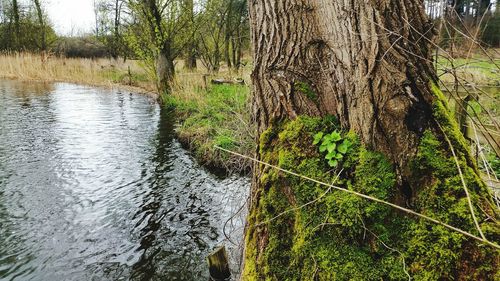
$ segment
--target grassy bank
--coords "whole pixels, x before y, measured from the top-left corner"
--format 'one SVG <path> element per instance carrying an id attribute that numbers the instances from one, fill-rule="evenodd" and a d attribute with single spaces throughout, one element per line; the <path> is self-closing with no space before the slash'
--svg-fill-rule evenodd
<path id="1" fill-rule="evenodd" d="M 223 68 L 220 73 L 214 76 L 205 76 L 206 71 L 201 66 L 199 70 L 189 71 L 183 68 L 182 61 L 176 65 L 177 74 L 172 94 L 165 100 L 165 106 L 174 110 L 179 124 L 176 131 L 179 140 L 183 143 L 185 147 L 189 148 L 201 163 L 217 168 L 222 168 L 228 171 L 241 172 L 249 171 L 251 166 L 249 162 L 220 153 L 213 148 L 216 145 L 242 153 L 252 155 L 255 147 L 254 126 L 250 119 L 249 86 L 233 84 L 229 85 L 213 85 L 209 82 L 214 78 L 234 79 L 241 76 L 248 84 L 250 67 L 246 67 L 239 73 L 232 73 L 228 70 Z M 138 62 L 130 60 L 126 61 L 105 59 L 74 59 L 51 57 L 43 60 L 40 55 L 22 54 L 0 54 L 0 78 L 15 79 L 27 81 L 60 82 L 68 82 L 88 85 L 119 88 L 134 92 L 155 92 L 154 82 L 150 80 Z"/>
<path id="2" fill-rule="evenodd" d="M 248 155 L 253 155 L 255 148 L 255 126 L 251 119 L 250 87 L 246 85 L 212 85 L 208 76 L 206 88 L 202 73 L 186 73 L 178 75 L 176 84 L 172 95 L 167 98 L 165 106 L 175 109 L 179 124 L 177 134 L 180 141 L 192 151 L 201 163 L 211 167 L 222 168 L 231 172 L 250 172 L 251 162 L 217 151 L 213 146 L 218 146 Z M 244 70 L 242 76 L 247 82 L 249 79 L 249 71 Z M 227 80 L 231 76 L 228 72 L 218 75 L 222 78 L 225 74 Z"/>

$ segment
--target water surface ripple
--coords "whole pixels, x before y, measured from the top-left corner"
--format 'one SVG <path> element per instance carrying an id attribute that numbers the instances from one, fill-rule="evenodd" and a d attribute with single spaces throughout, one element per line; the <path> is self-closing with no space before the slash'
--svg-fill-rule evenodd
<path id="1" fill-rule="evenodd" d="M 0 280 L 207 280 L 204 256 L 223 241 L 222 224 L 245 200 L 249 180 L 236 177 L 218 178 L 197 165 L 173 137 L 172 121 L 170 115 L 147 97 L 61 83 L 51 84 L 0 81 Z"/>

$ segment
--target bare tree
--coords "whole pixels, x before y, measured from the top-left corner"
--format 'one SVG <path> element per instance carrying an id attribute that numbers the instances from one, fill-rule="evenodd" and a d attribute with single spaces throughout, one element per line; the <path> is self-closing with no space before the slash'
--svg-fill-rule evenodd
<path id="1" fill-rule="evenodd" d="M 128 4 L 133 22 L 129 24 L 128 41 L 137 55 L 143 59 L 149 67 L 150 71 L 154 72 L 158 89 L 161 94 L 168 94 L 171 90 L 171 85 L 175 74 L 174 61 L 182 52 L 190 41 L 189 24 L 190 19 L 185 16 L 185 0 L 150 0 L 142 1 L 130 0 Z"/>

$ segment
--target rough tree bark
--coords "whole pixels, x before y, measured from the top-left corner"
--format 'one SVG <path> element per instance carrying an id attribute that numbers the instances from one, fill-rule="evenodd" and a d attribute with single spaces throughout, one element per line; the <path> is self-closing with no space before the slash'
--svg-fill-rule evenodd
<path id="1" fill-rule="evenodd" d="M 290 134 L 286 131 L 287 125 L 303 116 L 321 117 L 335 116 L 343 130 L 354 132 L 364 149 L 382 154 L 391 165 L 395 178 L 389 188 L 387 200 L 418 211 L 435 215 L 455 211 L 439 209 L 440 192 L 450 196 L 447 207 L 454 208 L 464 203 L 463 188 L 452 173 L 444 175 L 423 167 L 434 167 L 425 151 L 430 143 L 446 161 L 439 163 L 454 163 L 445 137 L 449 137 L 459 155 L 461 168 L 472 178 L 466 180 L 473 193 L 474 207 L 482 228 L 493 228 L 492 233 L 485 234 L 491 239 L 498 239 L 498 224 L 490 226 L 487 221 L 497 217 L 487 189 L 479 178 L 476 166 L 452 118 L 448 118 L 442 95 L 435 86 L 437 78 L 432 67 L 430 41 L 435 31 L 424 12 L 423 1 L 405 0 L 334 1 L 328 0 L 293 0 L 281 1 L 266 0 L 262 1 L 249 1 L 249 6 L 254 52 L 253 93 L 254 112 L 260 138 L 258 158 L 277 164 L 285 163 L 286 154 L 272 149 L 288 147 L 294 152 L 295 167 L 301 167 L 307 159 L 297 159 L 298 155 L 316 155 L 305 146 L 313 146 L 302 141 L 296 146 L 284 141 Z M 292 179 L 288 179 L 261 166 L 256 166 L 247 231 L 246 262 L 243 279 L 254 280 L 309 280 L 356 279 L 356 268 L 378 267 L 373 276 L 360 275 L 367 279 L 400 279 L 385 265 L 391 263 L 385 258 L 392 255 L 393 263 L 399 263 L 399 256 L 403 257 L 404 273 L 414 275 L 416 279 L 490 279 L 497 273 L 498 252 L 461 237 L 454 245 L 448 245 L 435 237 L 447 237 L 452 234 L 391 210 L 378 218 L 368 218 L 368 211 L 349 227 L 339 217 L 332 223 L 327 216 L 320 230 L 305 222 L 301 210 L 267 225 L 266 220 L 293 206 L 299 206 L 303 186 Z M 400 248 L 396 252 L 381 254 L 377 242 L 382 235 L 376 235 L 366 228 L 392 224 L 393 229 L 386 238 L 401 230 L 402 234 L 390 241 Z M 464 212 L 460 221 L 439 216 L 444 220 L 477 234 L 469 214 Z M 357 227 L 364 229 L 347 242 L 327 231 L 348 233 Z M 344 182 L 354 189 L 363 179 L 350 179 L 362 172 L 354 170 L 346 174 Z M 323 211 L 320 203 L 307 206 L 309 212 Z M 433 244 L 450 251 L 448 255 L 432 250 Z M 333 246 L 319 241 L 331 235 Z M 302 234 L 309 231 L 315 234 L 304 240 Z M 394 222 L 400 219 L 407 220 L 402 226 Z M 453 180 L 453 188 L 443 184 Z M 336 225 L 328 229 L 324 229 L 325 225 Z M 456 166 L 450 166 L 453 171 L 457 174 Z M 343 271 L 348 264 L 352 269 Z M 441 256 L 433 260 L 432 255 Z"/>

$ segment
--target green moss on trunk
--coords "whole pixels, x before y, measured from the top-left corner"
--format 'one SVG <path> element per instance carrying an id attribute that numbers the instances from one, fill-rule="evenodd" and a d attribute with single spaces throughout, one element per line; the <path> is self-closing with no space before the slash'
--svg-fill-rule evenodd
<path id="1" fill-rule="evenodd" d="M 492 280 L 497 271 L 498 252 L 440 226 L 407 216 L 384 205 L 372 202 L 341 191 L 330 190 L 326 187 L 261 166 L 260 175 L 248 221 L 244 280 L 408 280 L 408 273 L 416 280 L 456 279 L 467 280 Z M 275 124 L 260 136 L 260 157 L 264 161 L 309 177 L 389 201 L 395 202 L 400 193 L 393 166 L 384 155 L 366 149 L 358 140 L 354 132 L 344 132 L 342 136 L 354 143 L 338 168 L 332 169 L 313 143 L 313 136 L 320 131 L 340 130 L 332 118 L 316 118 L 301 116 L 295 120 Z M 415 174 L 412 184 L 421 184 L 421 188 L 416 191 L 413 209 L 474 233 L 474 227 L 454 160 L 434 133 L 427 131 L 422 138 L 418 154 L 413 163 Z M 467 168 L 466 150 L 460 150 L 464 174 L 475 203 L 487 202 L 484 197 L 486 191 L 474 168 Z M 486 217 L 478 207 L 477 213 L 484 231 L 492 240 L 498 239 L 498 226 L 486 222 Z M 276 217 L 286 211 L 303 205 L 321 197 L 314 203 Z M 337 174 L 342 169 L 342 175 L 334 182 Z M 462 142 L 456 135 L 453 142 Z M 486 211 L 492 209 L 484 205 Z"/>

